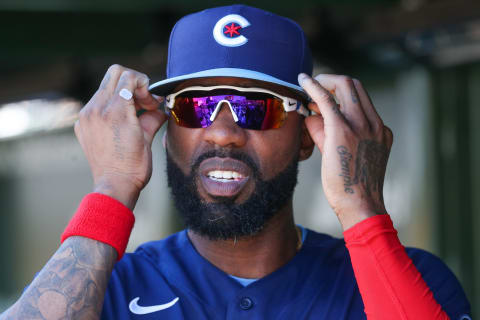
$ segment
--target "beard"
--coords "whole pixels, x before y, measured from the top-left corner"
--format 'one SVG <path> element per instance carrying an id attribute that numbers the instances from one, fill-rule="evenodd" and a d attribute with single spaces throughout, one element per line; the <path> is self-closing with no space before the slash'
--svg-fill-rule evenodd
<path id="1" fill-rule="evenodd" d="M 167 171 L 168 185 L 173 196 L 175 206 L 184 221 L 186 227 L 199 235 L 207 237 L 212 240 L 224 240 L 254 235 L 263 229 L 268 221 L 290 202 L 297 182 L 298 168 L 298 155 L 294 157 L 285 169 L 269 180 L 263 180 L 257 165 L 247 154 L 235 151 L 220 149 L 209 151 L 199 156 L 194 162 L 189 175 L 185 175 L 170 156 L 167 149 Z M 228 157 L 242 161 L 251 168 L 255 187 L 249 198 L 242 203 L 235 203 L 236 197 L 212 197 L 216 202 L 207 202 L 200 197 L 197 184 L 198 172 L 201 161 L 212 157 Z"/>

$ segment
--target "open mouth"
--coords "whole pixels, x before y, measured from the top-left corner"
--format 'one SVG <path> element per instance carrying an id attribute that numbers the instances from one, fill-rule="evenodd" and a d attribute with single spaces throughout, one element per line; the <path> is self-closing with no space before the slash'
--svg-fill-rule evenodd
<path id="1" fill-rule="evenodd" d="M 226 183 L 234 181 L 240 181 L 245 178 L 242 174 L 236 171 L 215 170 L 207 172 L 207 177 L 215 181 L 222 182 Z"/>
<path id="2" fill-rule="evenodd" d="M 239 194 L 249 179 L 252 170 L 243 162 L 235 159 L 214 157 L 204 160 L 199 167 L 201 184 L 206 192 L 212 196 L 233 197 Z"/>

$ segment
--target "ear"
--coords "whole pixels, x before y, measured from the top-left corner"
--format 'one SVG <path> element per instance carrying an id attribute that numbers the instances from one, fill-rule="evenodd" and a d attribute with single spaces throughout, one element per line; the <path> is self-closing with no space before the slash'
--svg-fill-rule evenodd
<path id="1" fill-rule="evenodd" d="M 300 149 L 299 160 L 302 161 L 307 159 L 312 155 L 315 145 L 315 144 L 309 133 L 309 132 L 305 124 L 305 121 L 301 121 L 301 144 Z"/>

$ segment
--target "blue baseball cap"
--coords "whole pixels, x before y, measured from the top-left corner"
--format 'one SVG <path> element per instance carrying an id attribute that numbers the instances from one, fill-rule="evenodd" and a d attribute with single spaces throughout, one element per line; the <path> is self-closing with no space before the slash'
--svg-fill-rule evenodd
<path id="1" fill-rule="evenodd" d="M 234 77 L 258 80 L 276 84 L 289 88 L 306 98 L 306 94 L 298 84 L 297 76 L 301 72 L 312 75 L 312 58 L 305 34 L 299 25 L 292 20 L 260 9 L 244 5 L 232 5 L 209 9 L 188 15 L 178 21 L 171 32 L 169 43 L 166 79 L 152 84 L 149 89 L 153 93 L 163 96 L 172 92 L 176 85 L 185 80 L 196 78 L 219 77 Z"/>

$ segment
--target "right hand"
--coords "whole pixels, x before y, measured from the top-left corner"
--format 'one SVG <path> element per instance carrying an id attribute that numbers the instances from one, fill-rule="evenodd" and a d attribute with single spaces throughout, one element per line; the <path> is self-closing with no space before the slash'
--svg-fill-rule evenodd
<path id="1" fill-rule="evenodd" d="M 94 182 L 94 191 L 108 195 L 118 200 L 128 207 L 133 210 L 140 192 L 147 185 L 152 173 L 152 156 L 151 147 L 153 138 L 168 117 L 158 108 L 162 98 L 152 96 L 148 91 L 149 80 L 146 75 L 119 65 L 112 65 L 108 70 L 98 90 L 80 112 L 79 118 L 74 127 L 76 136 L 80 143 L 90 165 Z M 126 100 L 118 94 L 124 88 L 133 93 L 132 99 Z M 137 117 L 136 112 L 141 109 L 147 110 L 142 115 Z"/>
<path id="2" fill-rule="evenodd" d="M 314 79 L 304 74 L 299 76 L 299 83 L 313 100 L 308 107 L 317 114 L 305 119 L 305 124 L 312 138 L 322 153 L 321 170 L 322 183 L 327 200 L 335 212 L 344 230 L 348 229 L 357 223 L 375 215 L 386 213 L 383 195 L 383 186 L 387 163 L 393 140 L 392 130 L 385 126 L 363 86 L 359 81 L 346 76 L 327 74 L 319 74 Z M 339 106 L 333 97 L 332 91 L 340 102 Z"/>

